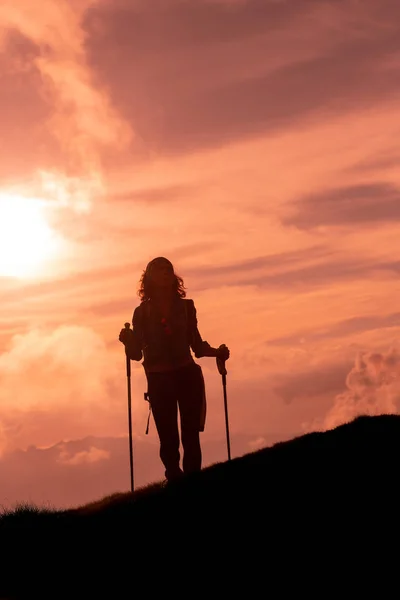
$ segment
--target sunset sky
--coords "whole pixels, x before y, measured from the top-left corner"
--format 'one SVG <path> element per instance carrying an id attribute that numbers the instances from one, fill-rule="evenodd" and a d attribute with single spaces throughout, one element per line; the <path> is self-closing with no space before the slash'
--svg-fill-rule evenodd
<path id="1" fill-rule="evenodd" d="M 62 506 L 81 503 L 130 487 L 125 356 L 117 335 L 138 304 L 137 283 L 148 261 L 158 255 L 169 257 L 196 303 L 200 333 L 213 347 L 225 342 L 230 349 L 227 385 L 233 456 L 310 431 L 333 427 L 361 413 L 397 412 L 400 406 L 399 304 L 400 244 L 400 3 L 396 0 L 43 0 L 2 0 L 0 7 L 0 506 L 26 501 Z M 136 486 L 163 478 L 154 421 L 145 437 L 148 404 L 142 399 L 147 384 L 141 363 L 131 363 Z M 201 358 L 208 400 L 207 430 L 202 435 L 205 464 L 226 459 L 222 387 L 214 358 Z"/>

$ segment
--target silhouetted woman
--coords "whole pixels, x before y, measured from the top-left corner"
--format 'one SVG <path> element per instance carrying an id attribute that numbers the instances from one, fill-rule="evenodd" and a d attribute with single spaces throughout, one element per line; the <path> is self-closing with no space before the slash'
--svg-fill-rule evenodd
<path id="1" fill-rule="evenodd" d="M 175 274 L 172 263 L 164 257 L 158 257 L 149 262 L 141 277 L 138 294 L 141 300 L 140 305 L 134 309 L 132 322 L 133 330 L 122 329 L 118 339 L 125 345 L 129 359 L 139 361 L 144 359 L 142 364 L 147 378 L 149 399 L 160 441 L 160 457 L 165 467 L 165 475 L 168 481 L 178 478 L 183 474 L 201 470 L 202 457 L 199 432 L 204 430 L 205 408 L 205 397 L 204 382 L 201 368 L 193 359 L 190 349 L 192 349 L 196 358 L 207 357 L 216 357 L 222 360 L 228 360 L 230 353 L 226 346 L 214 348 L 201 338 L 197 325 L 196 309 L 193 300 L 186 299 L 185 287 L 182 278 Z M 183 453 L 183 472 L 180 466 L 178 419 L 178 407 L 179 407 Z"/>

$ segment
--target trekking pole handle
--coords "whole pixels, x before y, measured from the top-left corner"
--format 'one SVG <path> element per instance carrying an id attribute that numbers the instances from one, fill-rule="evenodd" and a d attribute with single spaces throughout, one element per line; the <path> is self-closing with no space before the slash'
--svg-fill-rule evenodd
<path id="1" fill-rule="evenodd" d="M 218 370 L 221 375 L 226 375 L 227 373 L 227 371 L 225 365 L 225 360 L 219 359 L 218 357 L 216 358 L 217 366 Z M 222 344 L 218 347 L 220 348 L 224 348 L 227 346 L 224 344 Z"/>
<path id="2" fill-rule="evenodd" d="M 130 379 L 131 373 L 131 368 L 130 359 L 128 355 L 128 350 L 126 345 L 125 344 L 126 363 L 127 375 Z M 125 330 L 130 330 L 130 324 L 131 323 L 127 322 L 124 324 Z"/>

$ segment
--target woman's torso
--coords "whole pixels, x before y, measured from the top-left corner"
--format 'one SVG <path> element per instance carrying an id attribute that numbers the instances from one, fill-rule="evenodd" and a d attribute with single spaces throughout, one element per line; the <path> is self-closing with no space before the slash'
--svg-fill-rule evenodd
<path id="1" fill-rule="evenodd" d="M 163 302 L 155 303 L 150 300 L 142 305 L 143 339 L 143 366 L 147 372 L 163 372 L 173 370 L 194 363 L 190 350 L 188 331 L 187 315 L 185 309 L 185 301 L 179 297 L 169 302 Z"/>

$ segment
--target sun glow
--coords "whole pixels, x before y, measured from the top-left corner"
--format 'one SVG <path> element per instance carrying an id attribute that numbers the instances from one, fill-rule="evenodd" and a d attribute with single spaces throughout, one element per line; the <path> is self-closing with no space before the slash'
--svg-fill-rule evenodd
<path id="1" fill-rule="evenodd" d="M 44 202 L 39 199 L 10 194 L 0 193 L 0 276 L 4 276 L 20 278 L 34 277 L 41 273 L 48 261 L 54 257 L 58 250 L 59 242 L 55 233 L 49 226 L 46 220 Z"/>

